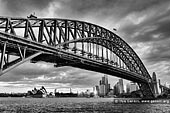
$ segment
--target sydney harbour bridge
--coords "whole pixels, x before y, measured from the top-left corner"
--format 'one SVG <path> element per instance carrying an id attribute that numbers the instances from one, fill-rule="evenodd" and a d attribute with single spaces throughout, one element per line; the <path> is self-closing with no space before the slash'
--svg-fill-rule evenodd
<path id="1" fill-rule="evenodd" d="M 117 35 L 111 31 L 107 30 L 107 29 L 94 24 L 81 21 L 64 19 L 52 18 L 27 18 L 5 17 L 0 17 L 0 53 L 1 57 L 0 62 L 0 76 L 21 64 L 27 61 L 31 61 L 31 63 L 35 63 L 41 61 L 53 63 L 55 67 L 66 66 L 70 66 L 79 68 L 98 72 L 108 74 L 112 76 L 116 76 L 132 81 L 137 82 L 142 93 L 144 98 L 150 99 L 155 98 L 154 90 L 152 82 L 152 79 L 144 65 L 138 56 L 130 46 L 123 40 Z"/>

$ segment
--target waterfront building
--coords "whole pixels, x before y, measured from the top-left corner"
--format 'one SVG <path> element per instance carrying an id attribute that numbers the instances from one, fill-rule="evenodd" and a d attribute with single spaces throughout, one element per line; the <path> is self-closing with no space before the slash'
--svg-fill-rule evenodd
<path id="1" fill-rule="evenodd" d="M 27 97 L 33 97 L 38 98 L 47 97 L 47 92 L 44 86 L 43 86 L 39 89 L 34 88 L 32 91 L 28 91 L 27 93 Z"/>
<path id="2" fill-rule="evenodd" d="M 99 94 L 99 86 L 97 85 L 96 84 L 95 89 L 97 93 L 98 96 Z"/>
<path id="3" fill-rule="evenodd" d="M 57 97 L 78 97 L 78 91 L 77 93 L 73 93 L 72 90 L 72 88 L 68 89 L 71 91 L 69 93 L 65 93 L 61 92 L 60 94 L 59 89 L 57 92 L 57 89 L 54 89 L 54 96 Z"/>
<path id="4" fill-rule="evenodd" d="M 114 94 L 117 95 L 125 93 L 124 92 L 124 90 L 123 79 L 119 79 L 119 81 L 115 84 L 114 89 Z"/>
<path id="5" fill-rule="evenodd" d="M 108 94 L 108 97 L 115 97 L 114 90 L 115 89 L 111 89 Z"/>
<path id="6" fill-rule="evenodd" d="M 119 95 L 120 94 L 119 83 L 118 81 L 114 86 L 114 95 Z"/>
<path id="7" fill-rule="evenodd" d="M 130 84 L 128 82 L 126 85 L 126 93 L 129 94 L 130 92 Z"/>
<path id="8" fill-rule="evenodd" d="M 138 85 L 136 83 L 132 82 L 131 82 L 129 86 L 130 90 L 130 93 L 134 91 L 137 91 L 138 89 Z"/>
<path id="9" fill-rule="evenodd" d="M 94 97 L 98 97 L 99 93 L 99 86 L 95 85 L 97 86 L 93 87 L 93 91 Z"/>
<path id="10" fill-rule="evenodd" d="M 102 81 L 101 85 L 104 85 L 105 89 L 105 93 L 106 95 L 109 91 L 108 86 L 109 88 L 108 79 L 107 75 L 105 75 L 102 77 Z M 103 90 L 103 89 L 102 88 L 102 90 Z"/>
<path id="11" fill-rule="evenodd" d="M 120 94 L 124 93 L 124 90 L 123 79 L 119 79 L 119 89 L 120 93 L 119 91 Z"/>
<path id="12" fill-rule="evenodd" d="M 78 94 L 76 93 L 64 93 L 60 92 L 62 93 L 56 92 L 55 95 L 55 97 L 78 97 Z"/>
<path id="13" fill-rule="evenodd" d="M 99 95 L 103 97 L 104 96 L 106 96 L 106 88 L 104 87 L 107 87 L 103 84 L 101 84 L 99 88 Z"/>
<path id="14" fill-rule="evenodd" d="M 104 75 L 100 81 L 99 80 L 99 85 L 100 86 L 96 87 L 96 91 L 97 91 L 99 96 L 105 96 L 109 93 L 110 89 L 110 84 L 108 83 L 108 79 L 107 75 Z"/>

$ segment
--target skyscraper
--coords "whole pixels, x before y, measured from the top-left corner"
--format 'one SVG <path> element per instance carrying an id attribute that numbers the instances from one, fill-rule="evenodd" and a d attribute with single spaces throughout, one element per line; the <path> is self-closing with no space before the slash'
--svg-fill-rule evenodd
<path id="1" fill-rule="evenodd" d="M 124 90 L 123 79 L 119 79 L 119 81 L 115 84 L 114 89 L 114 94 L 117 95 L 124 93 Z"/>
<path id="2" fill-rule="evenodd" d="M 105 89 L 106 86 L 103 84 L 102 83 L 99 87 L 99 92 L 100 96 L 103 96 L 101 97 L 106 96 L 106 89 L 105 91 L 106 87 Z"/>
<path id="3" fill-rule="evenodd" d="M 108 84 L 108 79 L 107 75 L 104 75 L 100 81 L 99 84 L 99 95 L 102 96 L 106 96 L 108 93 L 110 89 L 110 84 Z"/>
<path id="4" fill-rule="evenodd" d="M 127 83 L 126 88 L 126 93 L 128 93 L 129 95 L 130 91 L 130 85 L 131 84 Z"/>
<path id="5" fill-rule="evenodd" d="M 114 95 L 119 95 L 120 94 L 119 83 L 118 81 L 114 86 Z"/>
<path id="6" fill-rule="evenodd" d="M 119 84 L 120 94 L 124 93 L 124 90 L 123 79 L 119 79 Z"/>

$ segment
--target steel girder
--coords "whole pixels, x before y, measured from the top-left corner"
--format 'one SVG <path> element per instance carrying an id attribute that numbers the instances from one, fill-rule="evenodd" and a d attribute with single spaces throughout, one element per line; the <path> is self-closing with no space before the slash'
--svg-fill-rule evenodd
<path id="1" fill-rule="evenodd" d="M 100 45 L 108 49 L 114 53 L 125 63 L 129 70 L 130 71 L 135 72 L 141 75 L 142 77 L 142 72 L 138 69 L 140 68 L 136 69 L 132 64 L 133 64 L 133 60 L 132 62 L 133 58 L 129 55 L 127 55 L 127 51 L 123 51 L 121 47 L 114 41 L 103 38 L 97 37 L 89 37 L 80 39 L 72 40 L 59 44 L 58 46 L 62 46 L 72 43 L 82 42 L 85 43 L 83 42 L 94 43 Z M 91 54 L 87 52 L 86 54 Z M 68 48 L 71 49 L 73 48 Z"/>
<path id="2" fill-rule="evenodd" d="M 134 70 L 136 69 L 131 67 L 133 67 L 132 63 L 133 64 L 131 60 L 129 60 L 133 58 L 129 58 L 132 56 L 127 56 L 126 53 L 126 51 L 122 51 L 120 46 L 117 45 L 114 41 L 99 37 L 86 37 L 88 38 L 77 39 L 75 40 L 71 40 L 60 44 L 57 46 L 63 46 L 67 44 L 78 42 L 89 42 L 97 44 L 102 46 L 105 47 L 110 50 L 114 53 L 121 58 L 121 59 L 126 65 L 130 70 L 128 70 L 136 73 L 137 73 L 138 73 L 138 77 L 139 76 L 143 76 L 142 75 L 141 71 L 139 74 L 138 72 L 140 71 L 138 70 Z M 140 88 L 142 91 L 143 95 L 148 95 L 144 97 L 151 98 L 153 97 L 152 92 L 153 94 L 152 89 L 152 84 L 150 83 L 141 82 L 137 81 L 134 82 L 138 82 L 138 84 Z M 149 80 L 150 82 L 150 79 L 146 78 L 148 82 Z M 125 77 L 125 79 L 129 79 L 127 78 Z M 89 54 L 88 52 L 87 54 Z M 109 43 L 106 43 L 107 42 Z"/>
<path id="3" fill-rule="evenodd" d="M 159 85 L 159 86 L 161 90 L 161 94 L 168 94 L 170 92 L 170 88 L 167 87 L 160 84 Z"/>
<path id="4" fill-rule="evenodd" d="M 85 48 L 84 41 L 87 41 L 88 45 L 91 45 L 88 47 L 92 48 L 92 45 L 96 44 L 96 53 L 99 52 L 99 48 L 98 45 L 102 45 L 101 46 L 106 48 L 106 59 L 108 63 L 108 49 L 118 56 L 128 68 L 128 70 L 129 70 L 136 73 L 140 76 L 144 77 L 148 80 L 148 84 L 140 83 L 139 86 L 143 92 L 145 91 L 151 95 L 152 91 L 147 91 L 146 88 L 151 90 L 151 78 L 149 74 L 144 65 L 140 59 L 130 46 L 123 40 L 118 36 L 112 32 L 102 27 L 89 23 L 75 20 L 71 20 L 52 18 L 18 18 L 0 17 L 0 30 L 10 34 L 16 35 L 17 36 L 18 35 L 28 40 L 31 40 L 32 42 L 36 42 L 47 45 L 50 47 L 57 48 L 61 48 L 61 43 L 65 43 L 62 47 L 66 48 L 66 51 L 69 47 L 69 43 L 66 42 L 68 42 L 74 40 L 78 40 L 83 43 L 81 45 L 82 55 L 85 53 L 84 48 Z M 21 48 L 19 44 L 16 47 L 18 48 L 19 52 L 20 59 L 24 59 L 25 62 L 26 58 L 31 59 L 28 56 L 35 55 L 34 57 L 41 51 L 34 51 L 34 53 L 29 53 L 29 55 L 24 57 L 22 56 L 26 55 L 21 51 L 26 51 L 26 49 L 20 49 L 25 47 L 23 47 L 22 46 Z M 8 42 L 3 43 L 5 44 L 1 44 L 3 48 L 1 51 L 1 71 L 4 67 L 4 62 L 6 62 L 6 59 L 5 54 L 8 54 L 8 50 L 7 52 L 5 47 Z M 98 56 L 94 55 L 94 50 L 90 50 L 86 52 L 91 54 L 88 55 L 96 56 L 97 59 L 97 57 Z M 98 38 L 86 38 L 88 37 L 100 37 Z M 77 45 L 75 41 L 75 46 L 74 44 L 75 50 Z M 80 41 L 79 39 L 85 39 Z M 102 60 L 104 59 L 103 57 Z"/>
<path id="5" fill-rule="evenodd" d="M 35 52 L 27 53 L 27 48 L 25 45 L 24 47 L 18 44 L 17 43 L 15 48 L 19 50 L 18 51 L 14 51 L 16 52 L 10 50 L 11 48 L 10 49 L 6 46 L 11 46 L 10 42 L 9 44 L 8 41 L 4 41 L 6 42 L 0 44 L 2 48 L 1 51 L 0 69 L 0 75 L 1 75 L 7 72 L 21 64 L 29 60 L 30 60 L 35 57 L 43 53 L 41 52 Z M 16 54 L 20 57 L 16 58 L 12 58 L 12 60 L 9 60 L 12 55 L 10 54 Z"/>

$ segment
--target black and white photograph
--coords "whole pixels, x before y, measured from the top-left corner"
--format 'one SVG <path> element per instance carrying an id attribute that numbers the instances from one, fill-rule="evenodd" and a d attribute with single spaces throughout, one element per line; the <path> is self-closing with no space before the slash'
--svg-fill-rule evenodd
<path id="1" fill-rule="evenodd" d="M 0 0 L 0 113 L 170 113 L 170 0 Z"/>

